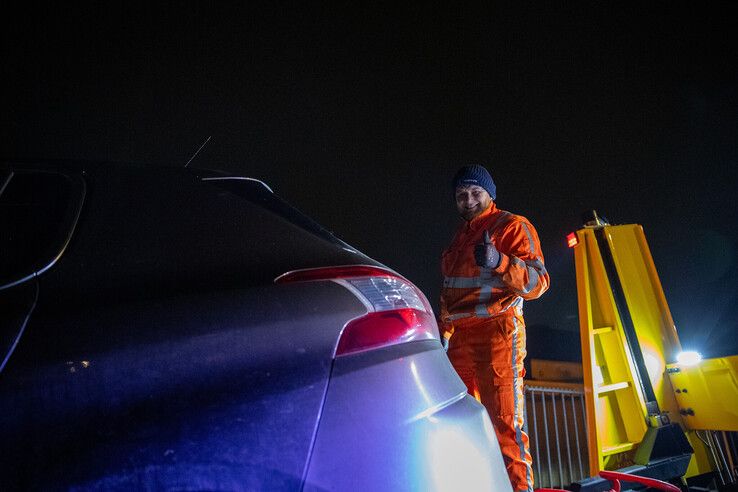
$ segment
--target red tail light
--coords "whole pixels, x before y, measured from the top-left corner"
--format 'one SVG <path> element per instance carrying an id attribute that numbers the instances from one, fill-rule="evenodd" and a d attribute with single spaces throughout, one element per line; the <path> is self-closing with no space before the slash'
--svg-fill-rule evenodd
<path id="1" fill-rule="evenodd" d="M 395 273 L 380 267 L 361 265 L 300 270 L 287 273 L 275 279 L 275 283 L 288 283 L 310 281 L 333 281 L 345 287 L 360 299 L 367 308 L 367 314 L 349 321 L 344 328 L 337 345 L 336 356 L 344 355 L 417 340 L 439 340 L 438 329 L 429 303 L 420 290 L 407 280 Z"/>

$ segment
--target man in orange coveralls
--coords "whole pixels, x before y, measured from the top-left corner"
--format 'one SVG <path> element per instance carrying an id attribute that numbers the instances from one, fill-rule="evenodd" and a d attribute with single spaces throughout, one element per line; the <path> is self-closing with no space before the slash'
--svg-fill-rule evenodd
<path id="1" fill-rule="evenodd" d="M 526 335 L 523 314 L 523 300 L 539 298 L 549 287 L 549 276 L 545 268 L 537 232 L 526 218 L 498 209 L 495 204 L 496 187 L 488 171 L 480 165 L 462 167 L 453 179 L 456 208 L 464 221 L 442 258 L 443 288 L 441 294 L 441 328 L 448 343 L 448 357 L 468 389 L 486 408 L 493 423 L 514 491 L 533 491 L 532 459 L 529 452 L 528 437 L 523 431 L 523 363 L 526 353 Z"/>

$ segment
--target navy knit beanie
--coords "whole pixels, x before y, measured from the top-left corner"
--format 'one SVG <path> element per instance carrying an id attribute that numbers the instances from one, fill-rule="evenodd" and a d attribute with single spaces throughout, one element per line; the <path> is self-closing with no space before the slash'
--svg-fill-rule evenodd
<path id="1" fill-rule="evenodd" d="M 496 186 L 491 176 L 484 166 L 478 165 L 463 166 L 456 174 L 453 180 L 453 186 L 454 190 L 460 186 L 476 185 L 481 187 L 487 191 L 492 199 L 492 200 L 496 200 Z"/>

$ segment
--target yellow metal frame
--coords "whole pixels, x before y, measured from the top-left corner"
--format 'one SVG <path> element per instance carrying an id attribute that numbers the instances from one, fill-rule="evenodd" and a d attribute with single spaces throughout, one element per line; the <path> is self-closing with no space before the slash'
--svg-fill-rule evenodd
<path id="1" fill-rule="evenodd" d="M 577 231 L 578 244 L 574 247 L 584 375 L 585 400 L 587 409 L 590 471 L 593 475 L 602 470 L 621 468 L 630 464 L 635 450 L 644 437 L 648 425 L 645 399 L 637 380 L 635 363 L 629 350 L 593 227 Z M 670 380 L 666 375 L 667 363 L 673 361 L 681 348 L 676 330 L 642 227 L 635 224 L 604 227 L 604 234 L 611 252 L 648 373 L 659 407 L 672 421 L 684 425 Z M 696 452 L 686 476 L 691 476 L 713 470 L 703 444 L 692 431 L 686 434 Z"/>
<path id="2" fill-rule="evenodd" d="M 678 364 L 668 364 L 667 369 L 670 381 L 675 388 L 675 399 L 680 409 L 684 423 L 689 429 L 700 430 L 738 431 L 738 355 L 720 358 L 706 359 L 693 366 L 682 366 Z"/>
<path id="3" fill-rule="evenodd" d="M 673 363 L 682 347 L 642 227 L 636 224 L 603 227 L 647 370 L 660 409 L 673 422 L 681 424 L 694 451 L 685 478 L 715 470 L 704 444 L 696 434 L 696 429 L 738 430 L 738 356 L 707 360 L 697 366 L 686 368 Z M 578 243 L 574 248 L 584 380 L 584 390 L 587 413 L 588 445 L 590 472 L 594 476 L 602 470 L 615 469 L 632 464 L 632 456 L 646 433 L 648 415 L 643 394 L 635 378 L 637 372 L 628 347 L 603 262 L 594 228 L 587 227 L 576 232 Z"/>

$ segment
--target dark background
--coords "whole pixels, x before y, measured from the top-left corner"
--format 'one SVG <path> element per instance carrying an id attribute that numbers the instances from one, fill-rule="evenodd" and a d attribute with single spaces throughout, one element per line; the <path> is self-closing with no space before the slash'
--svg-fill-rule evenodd
<path id="1" fill-rule="evenodd" d="M 553 285 L 547 295 L 526 305 L 531 354 L 563 357 L 578 351 L 576 294 L 572 251 L 566 247 L 565 236 L 579 227 L 581 213 L 594 207 L 613 222 L 643 224 L 683 345 L 713 356 L 738 352 L 738 281 L 736 274 L 738 159 L 738 39 L 735 13 L 713 7 L 632 8 L 595 3 L 584 6 L 534 4 L 512 11 L 493 6 L 476 12 L 411 6 L 400 10 L 326 4 L 309 8 L 286 5 L 263 7 L 183 6 L 172 2 L 157 7 L 113 6 L 5 13 L 2 22 L 1 158 L 10 159 L 62 158 L 140 162 L 152 165 L 184 165 L 208 135 L 213 138 L 191 165 L 226 170 L 266 180 L 276 192 L 358 248 L 409 277 L 421 287 L 435 305 L 440 286 L 439 257 L 458 223 L 451 200 L 450 180 L 459 165 L 484 162 L 498 184 L 498 206 L 529 217 L 539 233 Z"/>

